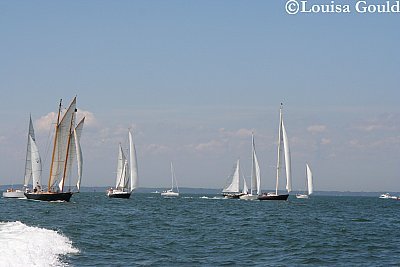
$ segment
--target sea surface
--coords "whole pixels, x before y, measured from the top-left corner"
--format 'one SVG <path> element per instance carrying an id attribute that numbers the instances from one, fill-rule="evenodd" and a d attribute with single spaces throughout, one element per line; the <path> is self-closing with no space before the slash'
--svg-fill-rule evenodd
<path id="1" fill-rule="evenodd" d="M 158 194 L 136 193 L 129 199 L 108 199 L 104 193 L 76 193 L 69 203 L 53 203 L 0 198 L 0 266 L 400 266 L 400 201 L 375 197 L 342 197 L 314 196 L 309 199 L 300 199 L 290 196 L 289 201 L 249 201 L 226 199 L 213 195 L 182 194 L 180 198 L 163 198 Z"/>

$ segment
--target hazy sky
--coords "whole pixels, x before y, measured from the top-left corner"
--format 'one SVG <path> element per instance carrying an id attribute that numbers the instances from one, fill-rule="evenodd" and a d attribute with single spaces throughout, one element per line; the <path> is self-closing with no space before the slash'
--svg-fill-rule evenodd
<path id="1" fill-rule="evenodd" d="M 43 182 L 47 183 L 49 168 L 49 146 L 52 112 L 56 112 L 60 97 L 67 106 L 76 94 L 78 110 L 87 116 L 81 143 L 84 155 L 84 186 L 114 185 L 119 141 L 126 145 L 128 128 L 133 127 L 138 156 L 140 187 L 168 187 L 170 183 L 169 161 L 173 160 L 178 183 L 182 187 L 222 188 L 237 158 L 241 158 L 244 175 L 249 176 L 251 163 L 251 131 L 255 131 L 255 142 L 261 169 L 262 188 L 274 189 L 280 102 L 284 102 L 284 119 L 290 142 L 292 155 L 293 188 L 303 190 L 305 183 L 305 162 L 311 166 L 315 179 L 315 190 L 370 191 L 400 191 L 400 79 L 400 48 L 399 14 L 308 14 L 288 15 L 285 11 L 285 1 L 222 1 L 164 1 L 113 1 L 0 1 L 0 91 L 1 95 L 0 118 L 0 184 L 22 183 L 23 177 L 29 115 L 31 113 L 43 162 Z"/>

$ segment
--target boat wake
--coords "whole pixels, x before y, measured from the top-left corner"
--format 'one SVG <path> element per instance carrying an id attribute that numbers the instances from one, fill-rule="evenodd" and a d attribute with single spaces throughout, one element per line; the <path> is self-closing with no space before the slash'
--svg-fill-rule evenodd
<path id="1" fill-rule="evenodd" d="M 214 197 L 203 196 L 198 198 L 203 199 L 218 200 L 222 200 L 227 198 L 221 197 L 214 196 Z"/>
<path id="2" fill-rule="evenodd" d="M 70 253 L 79 253 L 79 250 L 73 247 L 71 241 L 66 237 L 55 231 L 36 227 L 28 226 L 18 221 L 14 222 L 0 222 L 0 265 L 5 266 L 61 266 L 66 265 L 61 262 L 60 257 Z"/>

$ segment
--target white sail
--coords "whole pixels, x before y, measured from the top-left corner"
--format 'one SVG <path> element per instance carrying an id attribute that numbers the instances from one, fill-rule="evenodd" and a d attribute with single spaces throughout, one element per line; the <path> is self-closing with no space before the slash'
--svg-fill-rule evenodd
<path id="1" fill-rule="evenodd" d="M 40 189 L 42 185 L 41 183 L 41 179 L 42 167 L 41 160 L 38 148 L 36 144 L 31 135 L 29 135 L 30 143 L 31 149 L 30 147 L 31 155 L 31 166 L 33 182 L 33 188 Z"/>
<path id="2" fill-rule="evenodd" d="M 289 144 L 287 134 L 282 120 L 282 129 L 283 137 L 284 151 L 285 159 L 286 177 L 287 179 L 286 188 L 288 192 L 291 192 L 292 188 L 291 175 L 291 158 Z"/>
<path id="3" fill-rule="evenodd" d="M 35 137 L 34 130 L 31 117 L 30 115 L 29 127 L 28 132 L 27 149 L 26 154 L 25 169 L 24 182 L 24 186 L 27 187 L 32 176 L 32 172 L 31 155 L 31 138 L 34 142 L 35 141 Z"/>
<path id="4" fill-rule="evenodd" d="M 255 150 L 254 153 L 254 172 L 256 177 L 257 187 L 256 186 L 257 191 L 257 195 L 260 195 L 261 193 L 261 177 L 260 168 L 257 157 Z"/>
<path id="5" fill-rule="evenodd" d="M 306 164 L 307 183 L 308 190 L 308 194 L 311 195 L 313 192 L 313 176 L 310 168 L 308 164 Z"/>
<path id="6" fill-rule="evenodd" d="M 122 176 L 124 178 L 121 181 L 121 185 L 120 185 L 123 190 L 128 189 L 129 192 L 129 178 L 130 174 L 128 160 L 126 159 L 124 164 Z"/>
<path id="7" fill-rule="evenodd" d="M 232 174 L 229 178 L 229 183 L 225 187 L 223 190 L 223 192 L 230 193 L 238 193 L 239 191 L 239 177 L 240 179 L 239 172 L 240 164 L 238 159 L 236 165 L 233 175 Z"/>
<path id="8" fill-rule="evenodd" d="M 56 136 L 53 153 L 54 157 L 52 161 L 51 171 L 50 175 L 49 184 L 50 188 L 54 185 L 56 181 L 60 181 L 59 186 L 62 192 L 62 187 L 64 176 L 70 174 L 65 171 L 66 169 L 65 162 L 69 154 L 68 141 L 71 137 L 71 133 L 74 128 L 75 115 L 76 109 L 76 97 L 75 97 L 61 120 L 58 124 L 56 128 Z"/>
<path id="9" fill-rule="evenodd" d="M 79 122 L 79 123 L 75 129 L 74 130 L 75 149 L 76 151 L 77 160 L 78 178 L 76 186 L 77 186 L 78 191 L 80 190 L 80 186 L 82 177 L 83 163 L 83 157 L 81 148 L 80 143 L 80 139 L 83 128 L 85 117 Z"/>
<path id="10" fill-rule="evenodd" d="M 278 153 L 277 158 L 276 177 L 276 189 L 275 194 L 278 195 L 279 181 L 280 172 L 281 168 L 281 164 L 282 148 L 282 138 L 283 140 L 282 133 L 282 107 L 281 105 L 280 112 L 280 118 L 278 136 Z"/>
<path id="11" fill-rule="evenodd" d="M 254 137 L 252 134 L 252 175 L 251 194 L 253 190 L 257 190 L 257 195 L 260 195 L 261 193 L 261 176 L 260 169 L 256 153 L 255 146 Z"/>
<path id="12" fill-rule="evenodd" d="M 245 179 L 244 178 L 243 176 L 243 191 L 241 191 L 245 194 L 247 194 L 249 190 Z"/>
<path id="13" fill-rule="evenodd" d="M 178 193 L 179 193 L 179 189 L 177 181 L 174 170 L 173 164 L 171 161 L 170 165 L 171 169 L 171 190 L 172 192 L 174 188 L 174 184 L 176 188 Z"/>
<path id="14" fill-rule="evenodd" d="M 131 187 L 131 191 L 135 190 L 138 186 L 138 169 L 136 151 L 134 141 L 132 135 L 130 131 L 129 130 L 129 135 L 130 155 L 130 175 Z"/>
<path id="15" fill-rule="evenodd" d="M 118 188 L 121 183 L 121 179 L 124 179 L 123 176 L 125 160 L 125 156 L 123 151 L 122 150 L 121 144 L 119 144 L 118 156 L 117 171 L 117 176 L 115 184 L 115 187 Z"/>

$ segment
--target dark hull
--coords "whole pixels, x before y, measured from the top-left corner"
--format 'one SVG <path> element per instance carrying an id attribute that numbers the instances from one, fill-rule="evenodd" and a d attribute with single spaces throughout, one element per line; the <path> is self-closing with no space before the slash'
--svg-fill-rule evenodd
<path id="1" fill-rule="evenodd" d="M 279 195 L 270 195 L 265 194 L 258 196 L 258 199 L 261 200 L 282 200 L 286 201 L 288 198 L 289 194 Z"/>
<path id="2" fill-rule="evenodd" d="M 118 198 L 129 199 L 131 195 L 130 191 L 125 193 L 112 194 L 108 194 L 108 197 L 113 198 Z"/>
<path id="3" fill-rule="evenodd" d="M 243 193 L 223 193 L 223 196 L 226 198 L 237 199 L 241 198 L 239 197 L 245 194 Z"/>
<path id="4" fill-rule="evenodd" d="M 62 201 L 69 202 L 71 197 L 73 193 L 71 192 L 57 192 L 59 193 L 53 192 L 43 192 L 39 193 L 24 193 L 27 199 L 45 201 Z"/>

